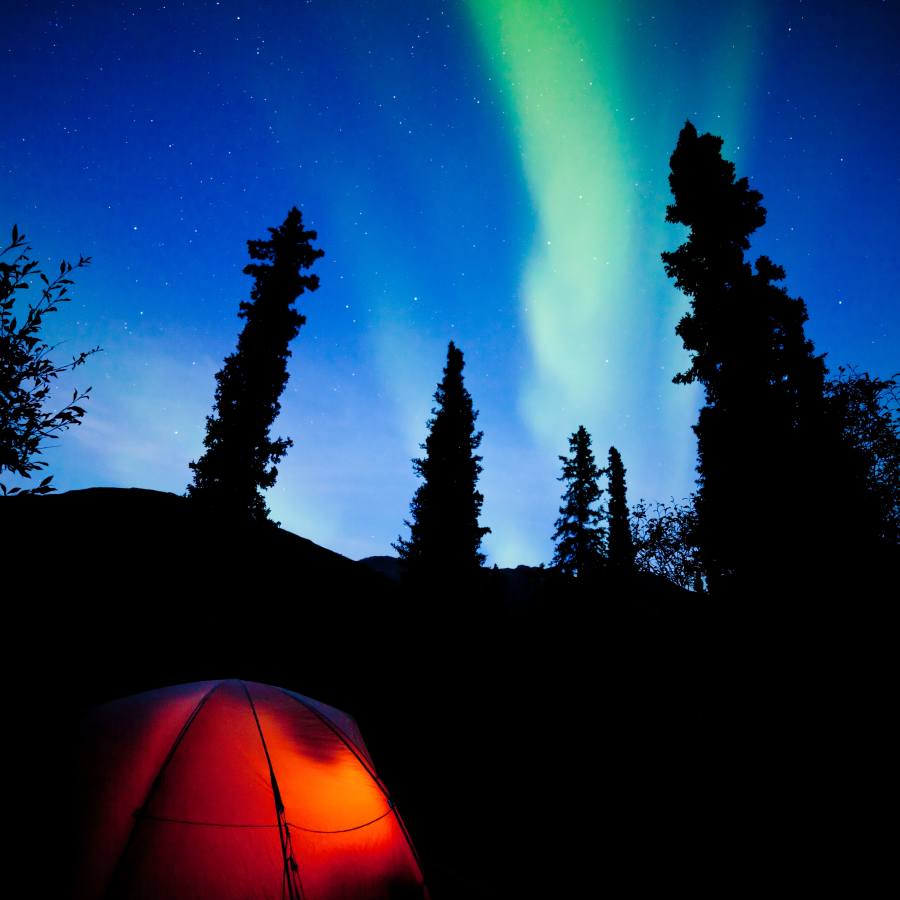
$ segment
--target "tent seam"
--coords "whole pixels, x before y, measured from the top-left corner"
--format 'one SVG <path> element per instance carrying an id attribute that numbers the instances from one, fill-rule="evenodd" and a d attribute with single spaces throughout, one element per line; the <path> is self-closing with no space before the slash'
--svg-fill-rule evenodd
<path id="1" fill-rule="evenodd" d="M 248 829 L 269 828 L 278 828 L 277 823 L 264 824 L 260 823 L 227 823 L 174 818 L 147 814 L 146 818 L 157 822 L 204 827 Z M 308 828 L 285 819 L 286 824 L 299 831 L 317 834 L 337 834 L 360 830 L 374 824 L 389 815 L 393 810 L 392 806 L 383 813 L 359 825 L 346 828 L 329 830 Z"/>
<path id="2" fill-rule="evenodd" d="M 118 858 L 103 896 L 109 897 L 120 875 L 120 871 L 124 861 L 133 845 L 137 831 L 137 826 L 160 783 L 164 772 L 170 763 L 195 719 L 213 692 L 219 688 L 223 682 L 219 680 L 209 689 L 197 703 L 180 730 L 163 762 L 160 766 L 143 802 L 133 813 L 133 821 L 126 844 Z"/>
<path id="3" fill-rule="evenodd" d="M 367 773 L 375 782 L 392 809 L 393 801 L 384 785 L 372 766 L 367 763 L 362 752 L 348 736 L 334 723 L 326 716 L 313 706 L 300 699 L 299 695 L 278 686 L 277 689 L 312 713 L 332 731 L 337 735 L 354 756 Z"/>
<path id="4" fill-rule="evenodd" d="M 344 735 L 343 731 L 315 708 L 301 699 L 301 695 L 296 694 L 283 688 L 279 687 L 277 689 L 311 712 L 338 736 L 360 763 L 377 785 L 388 802 L 389 808 L 385 815 L 392 811 L 416 863 L 419 868 L 420 874 L 424 880 L 424 871 L 421 860 L 404 822 L 393 800 L 383 783 L 374 770 L 374 766 L 370 767 L 361 756 L 361 752 L 349 738 Z"/>
<path id="5" fill-rule="evenodd" d="M 282 886 L 282 896 L 284 896 L 284 883 L 286 880 L 290 895 L 294 895 L 294 886 L 291 877 L 292 872 L 297 878 L 300 900 L 305 896 L 297 864 L 293 854 L 293 849 L 284 805 L 274 768 L 253 699 L 245 682 L 241 679 L 240 683 L 249 703 L 263 748 L 269 770 L 276 810 L 276 817 L 284 865 L 284 878 Z"/>

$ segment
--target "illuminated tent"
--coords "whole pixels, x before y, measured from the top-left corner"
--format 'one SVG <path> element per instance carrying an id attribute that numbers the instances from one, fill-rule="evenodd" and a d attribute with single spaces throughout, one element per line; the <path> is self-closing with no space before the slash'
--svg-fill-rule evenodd
<path id="1" fill-rule="evenodd" d="M 283 689 L 251 682 L 229 680 L 172 686 L 98 706 L 89 717 L 81 762 L 82 816 L 76 896 L 84 898 L 286 898 L 290 900 L 336 900 L 427 897 L 421 870 L 404 825 L 376 773 L 354 719 L 339 710 Z"/>

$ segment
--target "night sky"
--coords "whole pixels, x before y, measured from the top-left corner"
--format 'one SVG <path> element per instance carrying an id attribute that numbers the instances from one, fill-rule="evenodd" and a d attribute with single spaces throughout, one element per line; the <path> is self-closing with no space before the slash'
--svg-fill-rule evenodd
<path id="1" fill-rule="evenodd" d="M 77 276 L 74 302 L 46 321 L 61 358 L 98 343 L 105 349 L 66 383 L 94 387 L 86 417 L 45 454 L 60 491 L 104 484 L 184 492 L 212 404 L 215 372 L 236 344 L 238 303 L 248 295 L 246 239 L 262 237 L 297 204 L 326 254 L 315 266 L 322 288 L 298 301 L 309 320 L 297 338 L 281 415 L 272 433 L 294 438 L 268 503 L 282 526 L 353 558 L 391 552 L 417 483 L 412 469 L 451 338 L 465 351 L 466 383 L 480 412 L 488 564 L 548 563 L 561 489 L 559 455 L 580 423 L 590 431 L 600 460 L 614 443 L 628 468 L 629 500 L 685 498 L 694 482 L 696 391 L 670 382 L 689 362 L 673 330 L 688 302 L 667 280 L 658 254 L 681 243 L 683 228 L 664 223 L 669 156 L 685 120 L 725 138 L 724 153 L 763 195 L 769 219 L 752 246 L 787 268 L 787 288 L 809 305 L 807 332 L 832 367 L 849 362 L 883 376 L 900 369 L 900 5 L 896 2 L 586 2 L 545 0 L 246 2 L 98 3 L 8 3 L 3 7 L 0 229 L 16 223 L 48 266 L 84 253 L 94 264 Z"/>

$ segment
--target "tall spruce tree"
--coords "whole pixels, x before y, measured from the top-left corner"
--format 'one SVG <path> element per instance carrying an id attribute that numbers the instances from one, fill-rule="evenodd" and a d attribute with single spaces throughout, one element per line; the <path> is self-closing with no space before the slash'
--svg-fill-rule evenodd
<path id="1" fill-rule="evenodd" d="M 409 540 L 399 538 L 393 545 L 413 577 L 429 576 L 455 580 L 471 577 L 483 564 L 485 557 L 480 551 L 481 538 L 491 530 L 478 524 L 484 496 L 475 488 L 482 469 L 480 456 L 475 454 L 484 434 L 474 428 L 478 414 L 463 381 L 464 354 L 450 341 L 443 376 L 434 395 L 435 405 L 428 423 L 429 433 L 422 447 L 425 456 L 413 460 L 414 471 L 422 480 L 410 505 L 411 519 L 404 522 L 410 529 Z"/>
<path id="2" fill-rule="evenodd" d="M 190 464 L 195 480 L 188 487 L 188 496 L 213 509 L 252 521 L 266 521 L 269 513 L 261 492 L 275 484 L 278 464 L 293 442 L 290 438 L 270 438 L 269 429 L 280 411 L 279 398 L 288 380 L 287 361 L 291 354 L 289 345 L 307 319 L 292 306 L 299 295 L 319 288 L 319 276 L 301 274 L 302 270 L 310 268 L 325 252 L 310 245 L 318 233 L 303 228 L 301 212 L 294 206 L 280 227 L 269 229 L 270 239 L 247 241 L 250 259 L 260 261 L 246 265 L 242 271 L 255 279 L 250 302 L 240 302 L 239 315 L 246 323 L 239 337 L 236 351 L 226 358 L 223 368 L 216 374 L 215 413 L 207 417 L 204 456 Z"/>
<path id="3" fill-rule="evenodd" d="M 631 572 L 634 567 L 635 553 L 632 536 L 630 519 L 626 496 L 625 468 L 618 450 L 613 445 L 609 450 L 607 473 L 609 481 L 608 521 L 609 525 L 608 550 L 608 560 L 610 568 L 621 573 Z"/>
<path id="4" fill-rule="evenodd" d="M 559 456 L 563 466 L 559 480 L 567 483 L 554 535 L 555 551 L 552 564 L 565 574 L 583 578 L 595 572 L 601 567 L 605 553 L 606 531 L 602 524 L 603 514 L 597 507 L 603 492 L 598 483 L 601 471 L 596 464 L 591 447 L 591 437 L 583 425 L 569 438 L 569 456 Z"/>
<path id="5" fill-rule="evenodd" d="M 670 185 L 675 202 L 667 208 L 666 220 L 689 227 L 688 239 L 675 250 L 661 254 L 667 273 L 690 299 L 690 309 L 675 329 L 692 355 L 689 370 L 674 377 L 676 383 L 700 382 L 705 390 L 705 404 L 694 427 L 698 442 L 697 536 L 710 588 L 782 577 L 810 567 L 825 535 L 821 527 L 828 518 L 823 504 L 824 486 L 816 463 L 829 440 L 822 423 L 825 364 L 803 332 L 807 316 L 804 300 L 790 297 L 778 284 L 785 271 L 763 255 L 755 261 L 755 270 L 745 258 L 750 235 L 767 220 L 761 194 L 749 187 L 747 178 L 735 179 L 735 165 L 721 157 L 722 139 L 710 134 L 700 135 L 689 121 L 681 132 L 671 159 Z"/>

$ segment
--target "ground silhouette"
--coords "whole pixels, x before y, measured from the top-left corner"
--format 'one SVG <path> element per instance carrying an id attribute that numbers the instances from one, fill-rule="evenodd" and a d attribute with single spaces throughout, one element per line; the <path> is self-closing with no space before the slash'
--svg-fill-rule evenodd
<path id="1" fill-rule="evenodd" d="M 870 839 L 846 770 L 869 790 L 878 768 L 861 769 L 852 748 L 871 743 L 870 699 L 849 707 L 841 692 L 859 684 L 856 677 L 842 681 L 789 630 L 763 643 L 750 610 L 725 608 L 655 577 L 606 574 L 575 580 L 550 569 L 482 570 L 478 588 L 466 599 L 412 588 L 282 530 L 206 517 L 183 497 L 144 490 L 94 489 L 0 501 L 0 534 L 15 566 L 41 562 L 48 577 L 17 589 L 7 613 L 18 681 L 10 715 L 28 741 L 28 760 L 9 800 L 38 831 L 48 808 L 63 820 L 70 747 L 82 706 L 159 685 L 234 676 L 288 687 L 346 710 L 357 719 L 379 771 L 409 826 L 435 898 L 571 896 L 597 884 L 639 891 L 689 884 L 702 894 L 769 882 L 785 860 L 839 883 L 861 840 Z M 52 550 L 30 542 L 36 528 L 51 520 L 60 539 Z"/>

